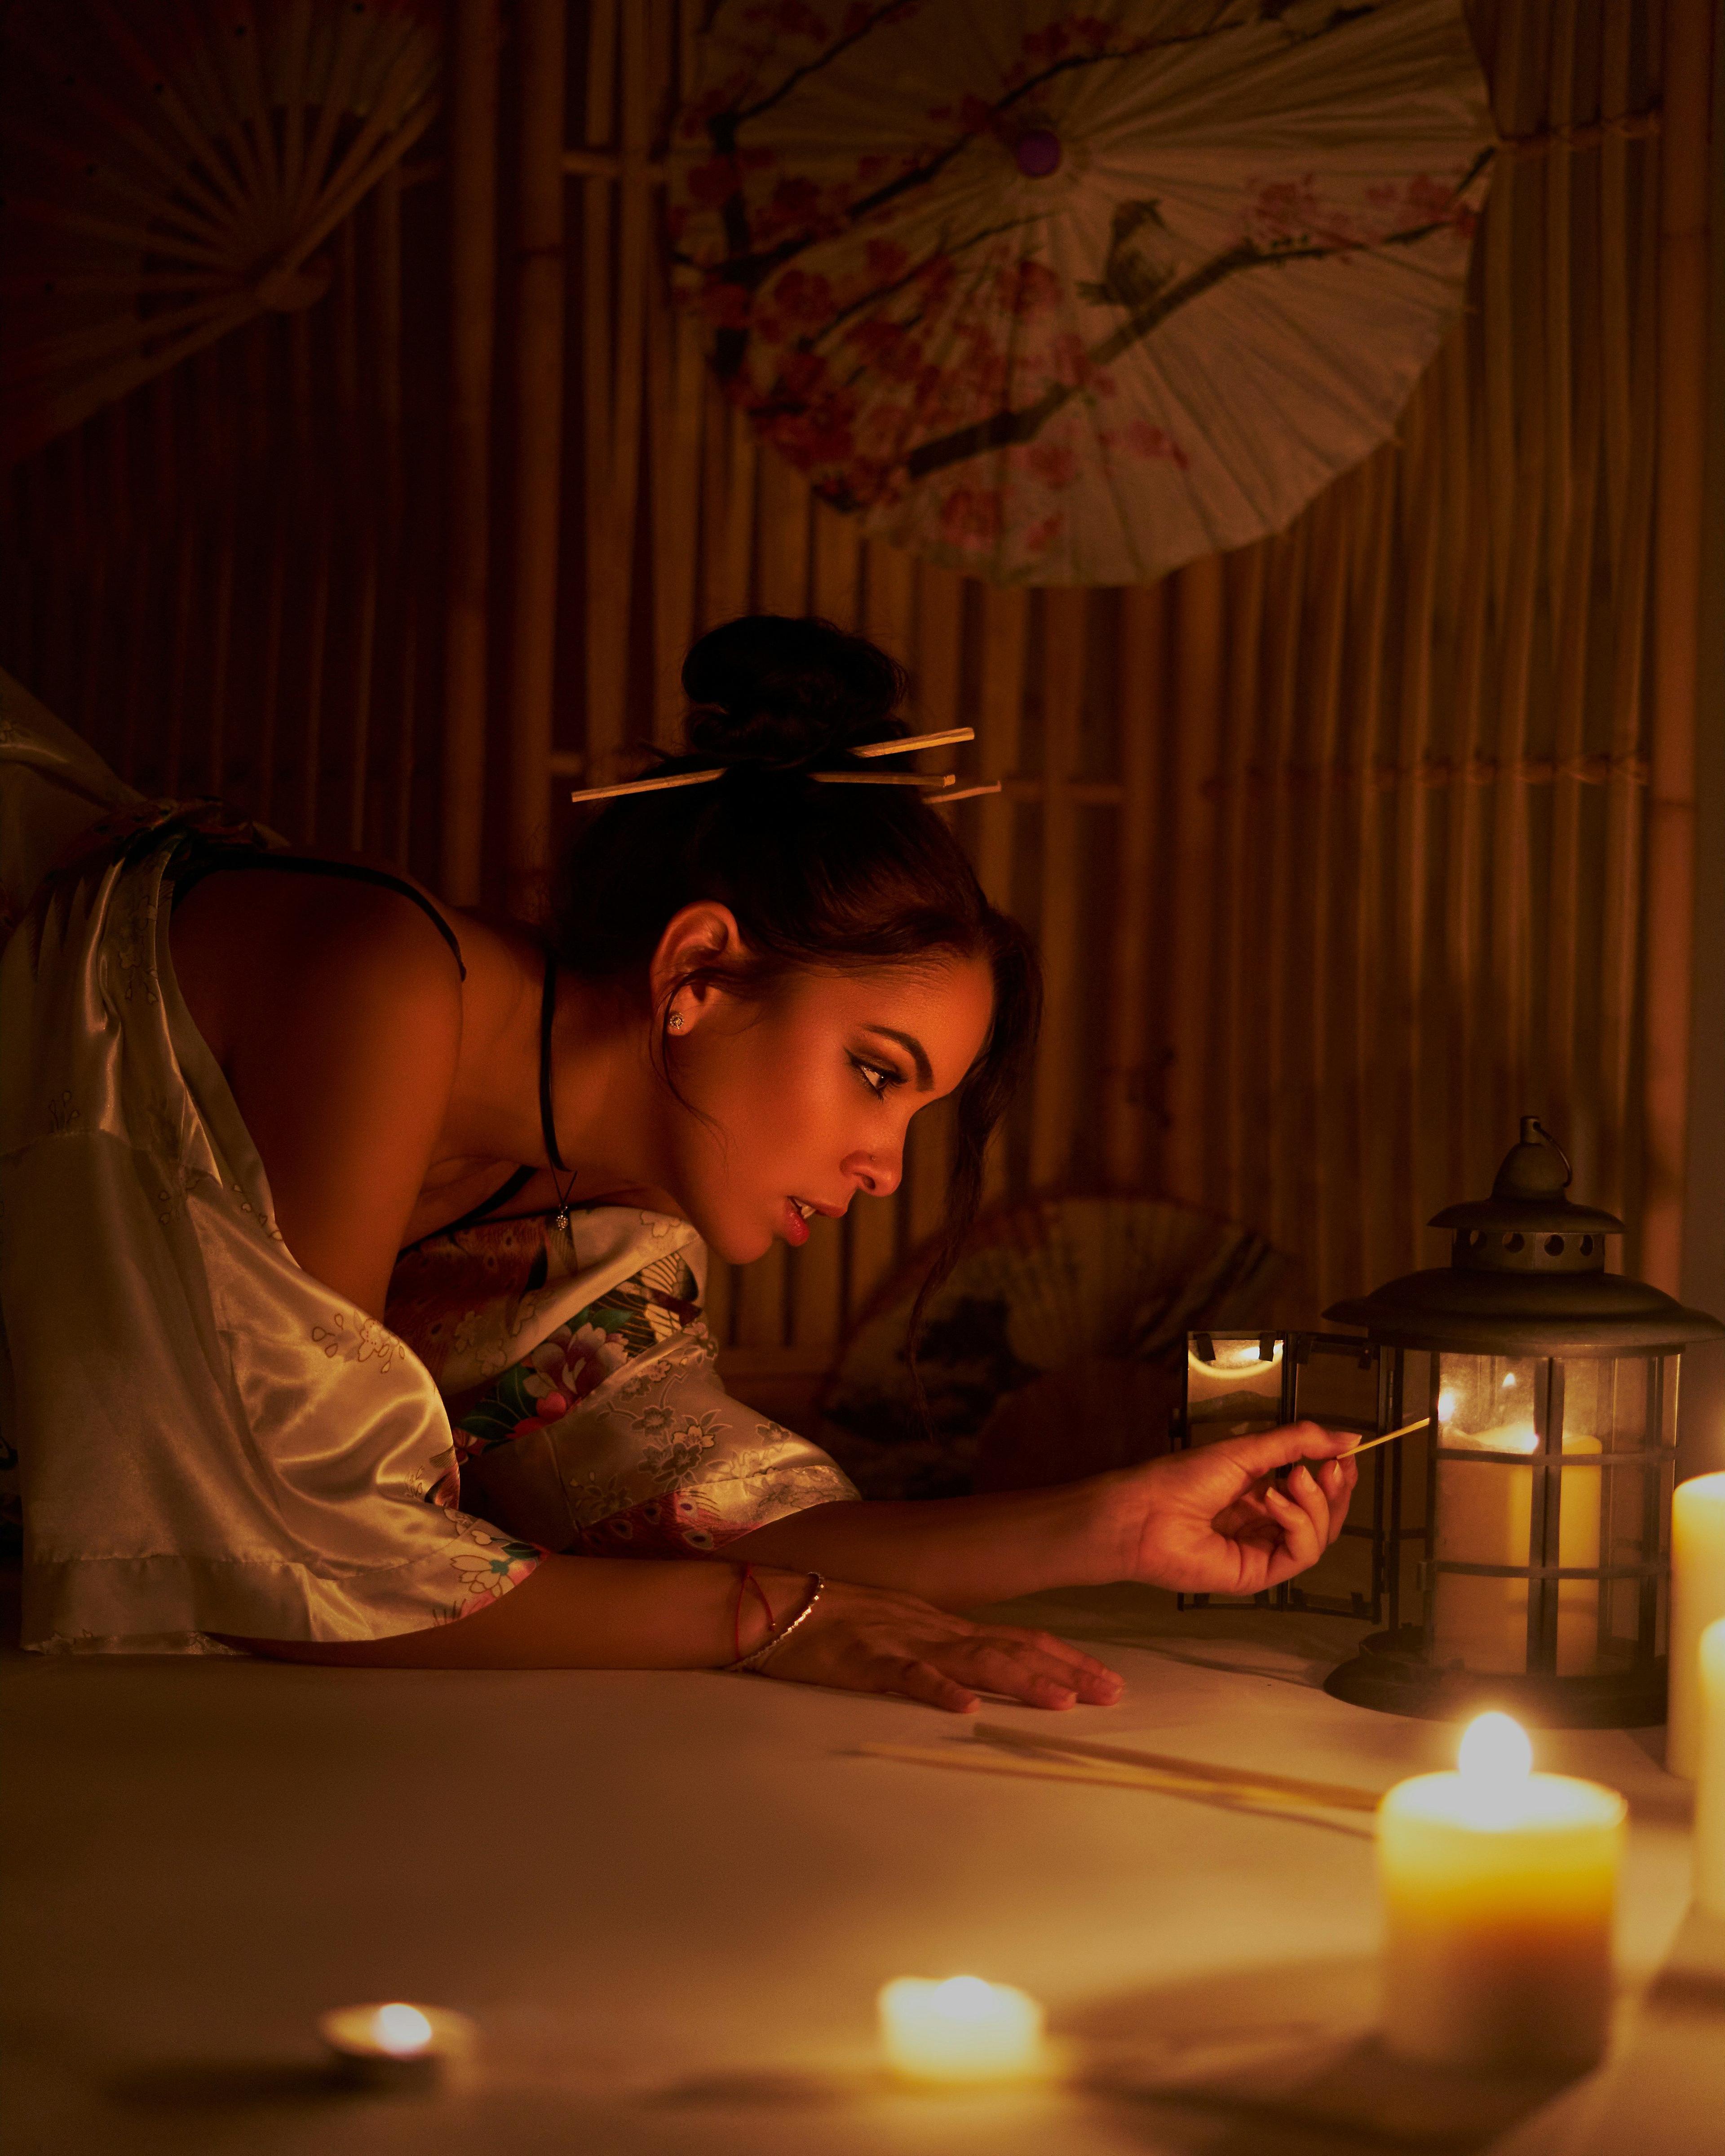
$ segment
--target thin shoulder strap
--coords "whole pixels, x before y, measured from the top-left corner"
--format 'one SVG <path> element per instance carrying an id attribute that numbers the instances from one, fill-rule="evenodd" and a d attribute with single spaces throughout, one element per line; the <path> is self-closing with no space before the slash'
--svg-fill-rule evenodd
<path id="1" fill-rule="evenodd" d="M 501 1187 L 461 1216 L 403 1248 L 398 1256 L 435 1238 L 455 1234 L 487 1219 L 529 1184 L 537 1171 L 529 1164 L 516 1169 Z"/>
<path id="2" fill-rule="evenodd" d="M 391 872 L 361 864 L 344 863 L 242 848 L 200 847 L 176 880 L 172 902 L 176 908 L 195 886 L 209 874 L 235 869 L 334 877 L 391 890 L 409 899 L 422 910 L 449 946 L 464 981 L 467 973 L 457 937 L 439 910 L 413 885 Z"/>

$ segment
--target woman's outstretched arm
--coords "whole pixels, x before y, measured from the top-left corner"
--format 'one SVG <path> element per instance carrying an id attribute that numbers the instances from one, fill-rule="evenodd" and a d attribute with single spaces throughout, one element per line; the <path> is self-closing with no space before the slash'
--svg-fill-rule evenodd
<path id="1" fill-rule="evenodd" d="M 1190 1592 L 1254 1594 L 1309 1568 L 1340 1533 L 1357 1477 L 1353 1463 L 1335 1457 L 1358 1440 L 1306 1421 L 1253 1437 L 1228 1440 L 1059 1488 L 923 1502 L 827 1503 L 781 1518 L 726 1546 L 725 1555 L 784 1567 L 804 1567 L 914 1594 L 944 1609 L 964 1609 L 1051 1587 L 1133 1580 Z M 1271 1479 L 1276 1468 L 1309 1460 L 1289 1476 L 1286 1493 Z"/>
<path id="2" fill-rule="evenodd" d="M 706 1560 L 643 1561 L 551 1556 L 499 1601 L 467 1618 L 390 1638 L 350 1644 L 230 1639 L 228 1643 L 276 1660 L 373 1668 L 490 1668 L 718 1669 L 757 1647 L 798 1610 L 809 1591 L 808 1573 L 755 1566 L 764 1601 L 742 1589 L 742 1567 Z M 1093 1658 L 1050 1635 L 1016 1628 L 978 1626 L 900 1592 L 833 1580 L 825 1584 L 816 1608 L 768 1666 L 771 1676 L 861 1691 L 901 1694 L 955 1712 L 973 1711 L 983 1691 L 1050 1708 L 1111 1704 L 1121 1695 L 1121 1680 Z"/>

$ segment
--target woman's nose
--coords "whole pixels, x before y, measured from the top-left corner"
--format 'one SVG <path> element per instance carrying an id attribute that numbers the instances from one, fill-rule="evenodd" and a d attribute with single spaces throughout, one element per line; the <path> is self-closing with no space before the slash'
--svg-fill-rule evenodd
<path id="1" fill-rule="evenodd" d="M 860 1189 L 867 1194 L 889 1198 L 899 1187 L 902 1173 L 902 1151 L 888 1158 L 872 1154 L 854 1158 L 846 1166 Z"/>

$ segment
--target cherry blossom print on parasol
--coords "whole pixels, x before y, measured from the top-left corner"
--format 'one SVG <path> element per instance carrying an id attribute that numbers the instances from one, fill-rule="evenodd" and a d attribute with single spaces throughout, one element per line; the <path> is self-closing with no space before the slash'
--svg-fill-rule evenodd
<path id="1" fill-rule="evenodd" d="M 759 432 L 868 533 L 998 583 L 1127 583 L 1281 528 L 1326 485 L 1389 438 L 1414 383 L 1458 312 L 1494 144 L 1486 90 L 1457 0 L 1106 0 L 1084 9 L 1061 0 L 719 0 L 699 41 L 694 87 L 674 126 L 667 216 L 675 292 L 708 325 L 714 367 Z"/>
<path id="2" fill-rule="evenodd" d="M 13 0 L 0 23 L 0 130 L 7 175 L 0 209 L 0 290 L 6 304 L 0 454 L 18 459 L 255 316 L 313 305 L 331 280 L 322 244 L 422 133 L 436 110 L 439 84 L 441 0 Z"/>

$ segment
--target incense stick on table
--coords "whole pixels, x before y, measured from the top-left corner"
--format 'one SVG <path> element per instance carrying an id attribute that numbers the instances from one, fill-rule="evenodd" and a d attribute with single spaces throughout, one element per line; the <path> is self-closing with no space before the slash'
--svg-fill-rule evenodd
<path id="1" fill-rule="evenodd" d="M 1010 1726 L 978 1723 L 971 1740 L 1027 1752 L 1055 1752 L 1163 1777 L 1191 1779 L 1345 1809 L 1375 1812 L 1380 1793 L 1353 1786 L 1318 1782 L 1264 1770 L 1237 1768 L 1161 1754 Z"/>
<path id="2" fill-rule="evenodd" d="M 856 1748 L 865 1756 L 968 1772 L 1073 1782 L 1093 1788 L 1128 1789 L 1178 1797 L 1228 1810 L 1293 1818 L 1348 1834 L 1368 1834 L 1370 1830 L 1326 1815 L 1335 1810 L 1373 1808 L 1377 1800 L 1364 1791 L 1335 1792 L 1332 1785 L 1293 1784 L 1286 1777 L 1253 1777 L 1236 1770 L 1183 1768 L 1168 1772 L 1133 1763 L 1135 1755 L 1122 1753 L 1116 1758 L 1089 1757 L 1081 1745 L 1057 1752 L 1037 1750 L 1030 1732 L 1003 1732 L 996 1727 L 992 1734 L 1012 1739 L 1011 1748 L 1004 1748 L 981 1736 L 960 1743 L 923 1747 L 875 1743 Z M 1214 1779 L 1218 1772 L 1231 1779 Z"/>

